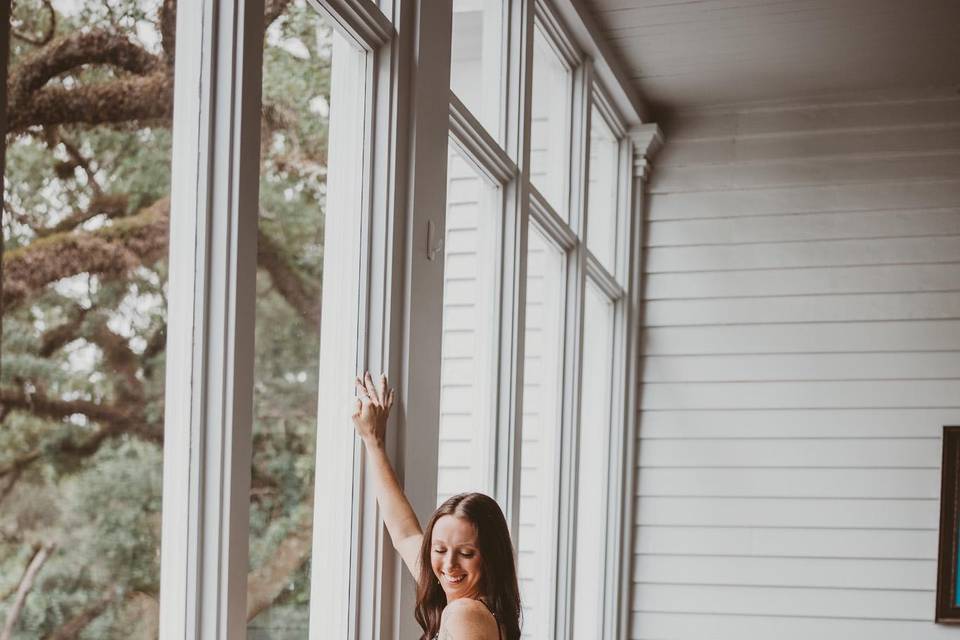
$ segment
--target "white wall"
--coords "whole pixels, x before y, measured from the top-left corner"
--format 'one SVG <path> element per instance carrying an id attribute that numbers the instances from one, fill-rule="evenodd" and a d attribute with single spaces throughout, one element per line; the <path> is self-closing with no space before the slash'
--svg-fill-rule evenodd
<path id="1" fill-rule="evenodd" d="M 717 640 L 900 639 L 955 638 L 958 630 L 933 625 L 941 426 L 960 423 L 960 96 L 930 91 L 921 96 L 681 114 L 664 125 L 668 144 L 655 160 L 648 208 L 641 415 L 639 438 L 632 638 Z"/>

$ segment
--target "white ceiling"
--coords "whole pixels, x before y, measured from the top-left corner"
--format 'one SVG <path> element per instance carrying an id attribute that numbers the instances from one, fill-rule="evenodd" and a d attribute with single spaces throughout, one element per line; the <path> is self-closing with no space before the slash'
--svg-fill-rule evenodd
<path id="1" fill-rule="evenodd" d="M 625 69 L 654 113 L 720 104 L 801 99 L 821 95 L 907 91 L 931 87 L 960 87 L 960 0 L 587 0 L 608 42 L 624 62 Z"/>

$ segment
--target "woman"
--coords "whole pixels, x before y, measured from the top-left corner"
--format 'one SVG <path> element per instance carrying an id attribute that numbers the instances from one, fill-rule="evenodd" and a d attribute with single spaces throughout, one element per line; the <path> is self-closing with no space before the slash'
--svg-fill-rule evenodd
<path id="1" fill-rule="evenodd" d="M 395 548 L 418 583 L 415 617 L 424 631 L 421 640 L 519 640 L 520 600 L 512 547 L 505 519 L 497 503 L 490 497 L 477 493 L 461 494 L 450 498 L 439 507 L 422 530 L 415 514 L 397 480 L 384 448 L 384 441 L 387 419 L 395 397 L 384 375 L 376 384 L 367 372 L 363 379 L 357 378 L 358 396 L 352 417 L 357 432 L 364 443 L 375 484 L 375 490 L 383 518 Z"/>

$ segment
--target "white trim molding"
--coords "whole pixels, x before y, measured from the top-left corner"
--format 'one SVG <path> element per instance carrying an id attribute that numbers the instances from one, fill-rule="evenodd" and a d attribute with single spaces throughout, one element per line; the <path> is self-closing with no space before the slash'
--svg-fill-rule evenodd
<path id="1" fill-rule="evenodd" d="M 597 81 L 596 75 L 594 75 L 594 80 L 592 84 L 592 99 L 593 103 L 616 138 L 622 138 L 627 134 L 627 129 L 623 118 L 614 104 L 604 86 Z"/>
<path id="2" fill-rule="evenodd" d="M 603 36 L 601 28 L 592 15 L 585 0 L 553 0 L 556 14 L 563 19 L 579 46 L 592 61 L 595 67 L 595 74 L 609 91 L 615 103 L 623 114 L 628 125 L 636 125 L 647 121 L 650 117 L 649 110 L 626 71 L 619 56 Z"/>
<path id="3" fill-rule="evenodd" d="M 619 561 L 619 574 L 611 582 L 618 587 L 618 597 L 609 615 L 613 628 L 612 638 L 628 637 L 632 607 L 634 523 L 637 444 L 639 421 L 642 330 L 643 270 L 644 258 L 643 251 L 646 210 L 644 191 L 651 169 L 651 159 L 663 145 L 664 138 L 660 127 L 655 124 L 644 124 L 631 128 L 626 148 L 633 161 L 633 177 L 629 200 L 629 227 L 627 234 L 630 243 L 628 272 L 627 305 L 624 311 L 625 330 L 623 351 L 625 355 L 625 381 L 621 407 L 624 418 L 624 429 L 619 451 L 612 451 L 611 467 L 617 469 L 619 491 L 614 503 L 619 511 L 619 544 L 610 550 Z"/>
<path id="4" fill-rule="evenodd" d="M 616 301 L 622 298 L 625 293 L 623 289 L 616 280 L 604 267 L 600 262 L 593 254 L 588 252 L 586 262 L 586 270 L 588 278 L 612 301 Z"/>
<path id="5" fill-rule="evenodd" d="M 450 95 L 449 123 L 450 133 L 464 149 L 476 162 L 481 170 L 501 186 L 514 179 L 519 173 L 518 167 L 455 94 L 451 90 Z"/>
<path id="6" fill-rule="evenodd" d="M 420 521 L 425 522 L 436 508 L 438 468 L 441 345 L 444 260 L 430 258 L 426 250 L 429 226 L 442 233 L 445 228 L 449 130 L 452 3 L 423 0 L 394 0 L 394 24 L 398 25 L 399 86 L 405 107 L 397 121 L 398 135 L 404 134 L 396 148 L 396 205 L 398 214 L 396 234 L 403 260 L 396 263 L 404 288 L 395 292 L 402 307 L 403 326 L 394 335 L 403 353 L 397 366 L 391 367 L 398 390 L 398 405 L 388 445 L 400 481 Z M 395 626 L 383 636 L 397 640 L 419 636 L 421 632 L 412 615 L 415 604 L 416 584 L 400 565 L 399 556 L 388 549 L 386 562 L 393 564 L 390 604 Z"/>
<path id="7" fill-rule="evenodd" d="M 529 185 L 529 215 L 556 245 L 565 251 L 571 251 L 576 245 L 578 240 L 576 235 L 562 218 L 557 214 L 546 200 L 533 185 Z"/>
<path id="8" fill-rule="evenodd" d="M 165 407 L 160 616 L 160 637 L 167 639 L 231 639 L 245 637 L 252 421 L 254 321 L 259 185 L 260 97 L 263 26 L 263 0 L 241 3 L 213 0 L 203 3 L 182 3 L 178 12 L 173 139 L 173 168 L 171 190 L 168 326 Z"/>
<path id="9" fill-rule="evenodd" d="M 630 129 L 629 136 L 633 145 L 634 157 L 634 176 L 644 181 L 648 180 L 651 169 L 651 160 L 663 145 L 664 139 L 662 131 L 657 124 L 650 123 L 635 126 Z"/>
<path id="10" fill-rule="evenodd" d="M 542 29 L 548 40 L 555 49 L 569 70 L 574 71 L 584 60 L 583 53 L 552 4 L 542 0 L 535 0 L 535 10 L 536 22 Z"/>
<path id="11" fill-rule="evenodd" d="M 501 333 L 500 385 L 495 482 L 497 498 L 503 504 L 515 549 L 519 540 L 523 403 L 523 363 L 525 344 L 526 312 L 527 247 L 531 207 L 529 178 L 530 140 L 529 118 L 532 89 L 532 69 L 534 14 L 534 0 L 504 0 L 507 21 L 504 36 L 506 53 L 504 63 L 505 152 L 515 161 L 519 171 L 516 179 L 507 184 L 504 190 L 504 215 L 502 237 L 503 271 L 500 316 Z"/>
<path id="12" fill-rule="evenodd" d="M 366 49 L 375 50 L 390 42 L 393 32 L 393 26 L 389 20 L 372 0 L 308 0 L 309 3 L 324 11 L 340 29 L 364 45 Z"/>

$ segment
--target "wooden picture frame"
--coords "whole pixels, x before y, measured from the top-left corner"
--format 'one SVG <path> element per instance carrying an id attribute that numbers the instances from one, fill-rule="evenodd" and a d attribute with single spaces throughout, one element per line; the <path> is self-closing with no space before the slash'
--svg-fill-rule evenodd
<path id="1" fill-rule="evenodd" d="M 958 545 L 960 541 L 960 465 L 960 426 L 944 426 L 943 431 L 943 451 L 942 456 L 940 510 L 941 508 L 935 623 L 956 624 L 960 623 L 960 592 L 958 592 Z"/>

